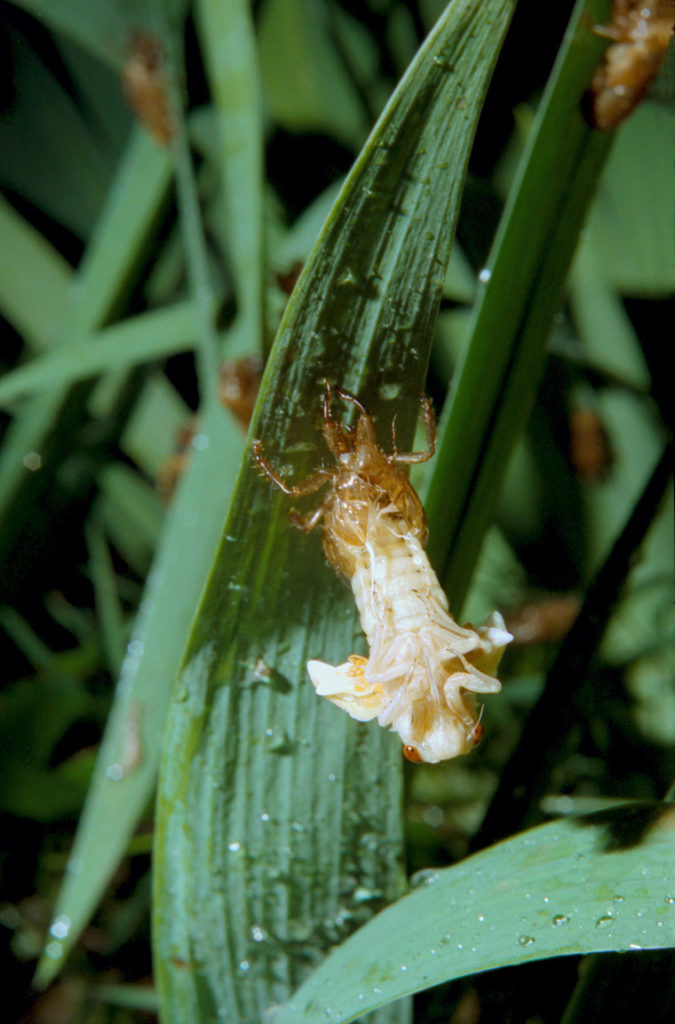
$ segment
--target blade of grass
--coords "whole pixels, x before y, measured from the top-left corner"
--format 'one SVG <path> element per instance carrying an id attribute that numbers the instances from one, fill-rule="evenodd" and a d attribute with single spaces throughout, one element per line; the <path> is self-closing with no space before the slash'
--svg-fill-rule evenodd
<path id="1" fill-rule="evenodd" d="M 244 351 L 261 351 L 263 346 L 263 155 L 262 151 L 263 131 L 259 76 L 249 0 L 232 0 L 225 6 L 218 0 L 198 0 L 196 7 L 197 24 L 215 109 L 218 147 L 216 161 L 221 170 L 227 223 L 226 249 L 233 269 L 237 298 L 237 321 L 230 332 L 240 336 Z"/>
<path id="2" fill-rule="evenodd" d="M 28 345 L 38 351 L 48 348 L 55 326 L 62 318 L 72 268 L 35 228 L 23 219 L 4 198 L 0 195 L 0 310 L 16 330 L 22 334 Z M 31 273 L 26 273 L 26 267 L 31 267 Z"/>
<path id="3" fill-rule="evenodd" d="M 430 524 L 429 555 L 446 580 L 451 607 L 460 610 L 484 534 L 491 520 L 499 488 L 515 439 L 521 435 L 529 414 L 544 361 L 546 343 L 586 211 L 611 143 L 611 133 L 593 132 L 582 119 L 581 101 L 603 46 L 588 26 L 602 21 L 607 6 L 599 0 L 578 0 L 562 47 L 545 92 L 488 261 L 468 343 L 454 382 L 449 406 L 441 424 L 438 454 L 425 503 Z"/>
<path id="4" fill-rule="evenodd" d="M 157 19 L 161 27 L 166 60 L 166 97 L 172 122 L 171 152 L 173 157 L 180 228 L 190 290 L 195 306 L 198 335 L 196 362 L 201 392 L 204 397 L 215 391 L 217 386 L 220 343 L 216 329 L 216 296 L 210 271 L 205 237 L 202 223 L 197 182 L 185 117 L 184 100 L 179 84 L 185 79 L 183 44 L 184 37 L 182 4 L 173 17 L 168 5 L 161 0 L 153 0 L 153 5 L 157 10 Z"/>
<path id="5" fill-rule="evenodd" d="M 367 132 L 366 113 L 353 82 L 349 78 L 340 55 L 330 38 L 331 13 L 326 5 L 305 0 L 270 0 L 261 10 L 259 43 L 262 74 L 266 103 L 276 123 L 292 132 L 325 132 L 357 150 Z"/>
<path id="6" fill-rule="evenodd" d="M 170 711 L 160 785 L 155 852 L 155 960 L 164 1021 L 201 1020 L 216 1014 L 240 1021 L 259 1020 L 270 1004 L 283 998 L 332 945 L 401 890 L 401 759 L 399 743 L 377 728 L 363 729 L 317 699 L 304 678 L 308 655 L 343 658 L 353 642 L 354 613 L 344 587 L 324 567 L 317 538 L 300 537 L 289 529 L 285 506 L 248 463 L 242 471 L 220 549 L 195 624 Z M 328 377 L 358 392 L 376 413 L 399 411 L 402 434 L 411 436 L 470 146 L 484 91 L 514 4 L 496 0 L 479 6 L 465 1 L 451 4 L 396 91 L 347 181 L 288 304 L 262 386 L 252 430 L 275 452 L 292 454 L 296 473 L 316 460 L 313 422 L 322 379 Z M 382 1019 L 399 1019 L 408 1012 L 402 1006 Z"/>
<path id="7" fill-rule="evenodd" d="M 224 411 L 213 401 L 204 419 L 191 466 L 176 494 L 122 667 L 119 683 L 65 875 L 54 909 L 49 938 L 37 969 L 34 984 L 43 988 L 54 978 L 97 904 L 154 790 L 170 690 L 221 527 L 243 441 Z M 212 499 L 205 503 L 202 496 L 208 492 Z"/>
<path id="8" fill-rule="evenodd" d="M 497 967 L 593 951 L 667 948 L 675 942 L 673 855 L 675 851 L 675 814 L 672 804 L 637 804 L 546 824 L 516 836 L 427 878 L 427 883 L 382 912 L 329 956 L 276 1017 L 277 1024 L 320 1024 L 327 1019 L 336 1024 L 346 1024 L 387 1001 L 451 980 Z M 529 899 L 523 901 L 523 878 Z"/>
<path id="9" fill-rule="evenodd" d="M 166 155 L 150 142 L 143 132 L 139 130 L 134 133 L 122 159 L 96 229 L 68 292 L 70 300 L 62 324 L 62 336 L 73 338 L 98 328 L 108 317 L 123 294 L 168 188 L 170 168 Z M 90 389 L 86 383 L 69 390 L 58 387 L 23 404 L 6 433 L 0 459 L 0 560 L 7 562 L 8 570 L 3 574 L 2 585 L 6 601 L 30 574 L 39 550 L 38 540 L 46 538 L 46 527 L 39 538 L 23 535 L 32 522 L 27 509 L 38 510 L 46 505 L 44 496 L 52 492 L 60 463 L 76 442 L 78 427 L 84 415 Z M 24 460 L 27 454 L 39 456 L 39 472 L 33 471 Z M 16 551 L 22 551 L 22 559 L 14 557 Z"/>
<path id="10" fill-rule="evenodd" d="M 484 845 L 504 836 L 510 830 L 530 824 L 540 816 L 538 800 L 546 791 L 555 765 L 560 763 L 574 733 L 573 727 L 589 695 L 579 698 L 585 687 L 591 661 L 596 652 L 609 618 L 618 601 L 632 561 L 655 516 L 671 477 L 673 451 L 671 447 L 664 450 L 611 552 L 589 588 L 582 609 L 569 632 L 549 673 L 545 690 L 526 722 L 517 748 L 505 768 L 480 830 L 475 839 L 476 845 Z"/>
<path id="11" fill-rule="evenodd" d="M 150 142 L 144 132 L 138 130 L 133 135 L 119 169 L 95 233 L 71 284 L 69 295 L 70 300 L 58 335 L 64 339 L 76 337 L 99 327 L 111 313 L 151 228 L 169 183 L 170 166 L 166 155 Z M 14 491 L 25 472 L 22 460 L 27 451 L 42 449 L 44 436 L 50 431 L 64 392 L 56 388 L 54 393 L 20 414 L 5 440 L 0 463 L 0 517 L 14 504 Z M 21 436 L 17 443 L 13 438 L 13 432 Z"/>
<path id="12" fill-rule="evenodd" d="M 182 235 L 192 295 L 192 310 L 198 345 L 200 380 L 204 396 L 204 424 L 192 443 L 194 464 L 181 488 L 157 557 L 120 677 L 120 682 L 69 863 L 77 866 L 77 877 L 67 876 L 57 902 L 51 936 L 36 972 L 36 984 L 43 987 L 51 980 L 88 919 L 114 869 L 151 794 L 155 781 L 169 692 L 186 639 L 188 629 L 213 553 L 244 440 L 215 400 L 219 340 L 215 328 L 215 300 L 211 284 L 193 167 L 177 84 L 181 62 L 177 40 L 182 37 L 166 11 L 166 19 L 157 17 L 165 35 L 171 101 L 176 129 L 172 142 Z M 125 768 L 130 735 L 142 756 Z M 213 501 L 205 505 L 201 497 L 208 489 Z"/>
<path id="13" fill-rule="evenodd" d="M 72 39 L 103 62 L 119 70 L 126 58 L 128 43 L 134 31 L 149 21 L 149 11 L 150 3 L 146 0 L 137 0 L 131 5 L 119 0 L 54 0 L 11 0 L 14 4 L 31 14 L 54 30 Z"/>
<path id="14" fill-rule="evenodd" d="M 669 105 L 643 102 L 621 127 L 589 220 L 583 246 L 590 250 L 591 258 L 602 267 L 606 281 L 624 294 L 667 298 L 675 289 L 675 253 L 672 241 L 672 222 L 664 213 L 671 203 L 675 130 L 674 96 Z"/>
<path id="15" fill-rule="evenodd" d="M 91 576 L 95 592 L 96 610 L 100 625 L 100 632 L 109 671 L 116 677 L 120 670 L 126 646 L 126 631 L 116 583 L 116 578 L 112 561 L 106 539 L 99 524 L 94 522 L 87 525 L 86 536 Z"/>
<path id="16" fill-rule="evenodd" d="M 150 477 L 156 478 L 167 458 L 174 454 L 181 432 L 191 420 L 191 410 L 162 373 L 158 371 L 147 379 L 143 393 L 143 400 L 137 404 L 120 439 L 120 445 L 127 455 Z"/>
<path id="17" fill-rule="evenodd" d="M 11 40 L 12 92 L 10 102 L 3 106 L 0 123 L 0 163 L 2 184 L 81 238 L 86 238 L 95 222 L 110 183 L 111 161 L 104 157 L 95 135 L 73 96 L 31 46 L 20 32 L 15 29 L 8 34 Z"/>
<path id="18" fill-rule="evenodd" d="M 163 358 L 195 347 L 197 334 L 195 303 L 191 300 L 184 300 L 166 308 L 147 312 L 63 343 L 44 355 L 6 374 L 0 381 L 0 405 L 7 405 L 20 397 L 50 390 L 59 385 L 70 385 L 110 370 L 127 369 L 147 361 Z"/>
<path id="19" fill-rule="evenodd" d="M 164 521 L 164 512 L 157 491 L 128 466 L 117 463 L 113 463 L 103 469 L 98 478 L 100 497 L 96 510 L 113 544 L 132 568 L 141 576 L 146 574 L 151 564 Z"/>

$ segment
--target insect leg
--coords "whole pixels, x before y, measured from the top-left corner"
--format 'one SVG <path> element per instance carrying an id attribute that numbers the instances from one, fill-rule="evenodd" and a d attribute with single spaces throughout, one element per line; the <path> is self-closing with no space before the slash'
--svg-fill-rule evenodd
<path id="1" fill-rule="evenodd" d="M 251 446 L 253 455 L 262 473 L 284 493 L 291 496 L 303 496 L 314 492 L 334 476 L 334 472 L 327 469 L 321 469 L 312 474 L 303 481 L 294 485 L 287 484 L 283 479 L 273 468 L 269 462 L 262 454 L 262 442 L 258 439 L 253 439 Z"/>
<path id="2" fill-rule="evenodd" d="M 364 405 L 356 397 L 342 389 L 341 387 L 335 386 L 335 392 L 344 400 L 354 405 L 359 409 L 361 413 L 365 415 L 370 419 L 370 415 Z M 332 390 L 332 385 L 327 381 L 326 390 L 326 396 L 329 403 Z"/>
<path id="3" fill-rule="evenodd" d="M 430 399 L 423 395 L 419 397 L 422 410 L 422 419 L 424 424 L 427 443 L 427 449 L 423 451 L 402 453 L 395 450 L 386 457 L 391 463 L 408 464 L 424 462 L 432 458 L 435 452 L 436 436 L 434 412 Z"/>
<path id="4" fill-rule="evenodd" d="M 306 516 L 301 516 L 296 510 L 291 509 L 289 513 L 289 518 L 293 526 L 305 532 L 310 532 L 320 521 L 334 499 L 334 495 L 331 491 L 310 514 Z"/>

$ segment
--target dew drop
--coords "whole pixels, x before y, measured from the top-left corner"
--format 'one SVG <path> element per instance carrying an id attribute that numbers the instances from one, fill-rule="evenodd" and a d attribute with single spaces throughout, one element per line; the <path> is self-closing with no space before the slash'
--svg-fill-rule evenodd
<path id="1" fill-rule="evenodd" d="M 371 901 L 379 896 L 379 892 L 376 892 L 363 886 L 358 886 L 353 893 L 353 899 L 354 903 L 359 904 L 365 903 Z"/>
<path id="2" fill-rule="evenodd" d="M 196 433 L 192 439 L 192 447 L 200 451 L 208 450 L 209 445 L 209 437 L 204 433 Z"/>
<path id="3" fill-rule="evenodd" d="M 340 276 L 337 283 L 341 286 L 349 285 L 354 286 L 357 282 L 357 278 L 351 268 L 347 267 Z M 368 189 L 363 191 L 369 191 Z"/>
<path id="4" fill-rule="evenodd" d="M 624 902 L 625 898 L 624 896 L 616 894 L 613 898 L 613 902 L 617 903 L 621 903 Z"/>
<path id="5" fill-rule="evenodd" d="M 25 454 L 22 459 L 22 463 L 24 467 L 32 472 L 34 472 L 42 468 L 42 457 L 38 452 L 30 451 Z"/>
<path id="6" fill-rule="evenodd" d="M 675 897 L 671 896 L 666 896 L 664 900 L 664 902 L 668 905 L 675 905 Z"/>
<path id="7" fill-rule="evenodd" d="M 418 888 L 422 886 L 428 886 L 437 882 L 440 877 L 439 872 L 433 868 L 426 868 L 418 871 L 413 874 L 410 879 L 410 888 Z"/>
<path id="8" fill-rule="evenodd" d="M 61 941 L 50 941 L 45 948 L 45 955 L 51 959 L 57 960 L 63 956 L 63 947 Z"/>
<path id="9" fill-rule="evenodd" d="M 71 923 L 70 918 L 66 915 L 62 914 L 55 919 L 50 928 L 50 934 L 57 939 L 65 939 L 70 931 Z"/>
<path id="10" fill-rule="evenodd" d="M 641 945 L 637 943 L 630 943 L 628 947 L 629 949 L 634 950 L 638 950 L 643 949 Z"/>
<path id="11" fill-rule="evenodd" d="M 600 917 L 596 920 L 596 927 L 602 927 L 613 922 L 613 918 L 611 914 L 607 914 Z"/>
<path id="12" fill-rule="evenodd" d="M 554 927 L 559 927 L 569 922 L 570 919 L 568 915 L 560 914 L 553 917 L 552 922 Z"/>
<path id="13" fill-rule="evenodd" d="M 240 971 L 244 973 L 249 970 L 250 966 L 249 960 L 245 960 L 240 961 L 238 965 Z"/>
<path id="14" fill-rule="evenodd" d="M 484 266 L 479 272 L 478 276 L 478 280 L 482 283 L 486 283 L 490 281 L 492 272 L 490 268 Z"/>
<path id="15" fill-rule="evenodd" d="M 398 382 L 383 383 L 379 388 L 379 396 L 385 401 L 392 401 L 398 397 L 401 391 L 401 384 Z"/>
<path id="16" fill-rule="evenodd" d="M 529 946 L 535 944 L 535 939 L 533 936 L 525 935 L 521 935 L 518 939 L 519 945 L 524 946 Z"/>
<path id="17" fill-rule="evenodd" d="M 236 852 L 240 850 L 240 843 L 237 841 L 233 841 L 228 844 L 228 848 L 230 852 Z"/>
<path id="18" fill-rule="evenodd" d="M 253 925 L 251 928 L 251 935 L 254 942 L 258 943 L 263 941 L 266 937 L 266 933 L 263 928 L 258 925 Z"/>

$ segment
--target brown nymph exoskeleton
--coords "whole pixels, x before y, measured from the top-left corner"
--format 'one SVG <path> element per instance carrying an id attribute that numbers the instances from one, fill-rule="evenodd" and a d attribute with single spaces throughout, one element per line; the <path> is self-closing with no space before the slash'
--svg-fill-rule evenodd
<path id="1" fill-rule="evenodd" d="M 595 73 L 589 92 L 589 121 L 593 127 L 603 130 L 612 129 L 631 113 L 646 95 L 661 67 L 675 24 L 675 0 L 614 0 L 612 22 L 605 26 L 595 26 L 593 32 L 612 41 Z"/>
<path id="2" fill-rule="evenodd" d="M 122 69 L 121 77 L 123 93 L 130 107 L 156 143 L 167 147 L 173 135 L 173 128 L 169 105 L 167 76 L 163 46 L 160 37 L 144 30 L 134 33 L 131 39 L 128 58 Z"/>
<path id="3" fill-rule="evenodd" d="M 262 372 L 262 359 L 257 355 L 252 354 L 229 359 L 222 363 L 219 370 L 218 396 L 221 403 L 233 413 L 244 431 L 248 430 L 259 389 Z"/>
<path id="4" fill-rule="evenodd" d="M 315 660 L 308 662 L 308 673 L 317 692 L 362 722 L 377 717 L 379 724 L 399 732 L 407 759 L 419 762 L 439 762 L 469 751 L 479 740 L 483 730 L 473 694 L 498 692 L 502 686 L 494 676 L 503 648 L 511 639 L 497 613 L 480 629 L 457 625 L 449 614 L 447 599 L 426 556 L 427 525 L 421 501 L 407 478 L 404 466 L 429 460 L 435 451 L 435 429 L 431 404 L 424 396 L 421 401 L 428 448 L 420 452 L 398 452 L 394 436 L 391 453 L 379 449 L 372 417 L 357 398 L 327 383 L 322 405 L 324 438 L 338 465 L 320 469 L 298 485 L 288 485 L 264 458 L 260 441 L 252 441 L 253 454 L 262 472 L 285 494 L 297 497 L 310 494 L 327 484 L 329 491 L 314 511 L 305 518 L 291 512 L 293 524 L 309 533 L 323 518 L 324 553 L 335 569 L 349 579 L 371 655 L 367 658 L 353 654 L 339 667 Z M 356 407 L 360 414 L 353 428 L 344 426 L 332 416 L 333 394 Z"/>

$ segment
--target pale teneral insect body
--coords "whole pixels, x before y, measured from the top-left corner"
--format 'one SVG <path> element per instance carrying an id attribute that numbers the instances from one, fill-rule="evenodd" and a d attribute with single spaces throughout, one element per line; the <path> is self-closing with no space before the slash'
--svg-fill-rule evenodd
<path id="1" fill-rule="evenodd" d="M 422 400 L 429 451 L 416 453 L 384 452 L 378 447 L 372 418 L 362 404 L 350 394 L 327 385 L 323 401 L 323 435 L 338 464 L 333 470 L 321 469 L 299 485 L 288 486 L 262 455 L 261 442 L 253 441 L 253 453 L 262 471 L 286 494 L 301 496 L 330 483 L 329 492 L 313 513 L 304 519 L 292 514 L 295 525 L 309 532 L 323 517 L 323 542 L 326 555 L 337 571 L 349 578 L 371 656 L 352 655 L 338 667 L 314 659 L 308 663 L 309 676 L 317 692 L 362 722 L 376 717 L 379 724 L 400 733 L 406 756 L 412 761 L 439 762 L 469 751 L 483 735 L 475 695 L 498 692 L 502 687 L 494 675 L 504 647 L 512 639 L 497 612 L 482 627 L 460 626 L 450 616 L 447 600 L 424 551 L 428 531 L 422 505 L 401 466 L 431 458 L 434 446 L 433 414 L 427 399 Z M 332 418 L 332 390 L 361 411 L 355 427 L 347 428 Z"/>

